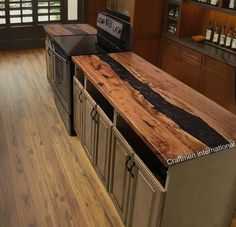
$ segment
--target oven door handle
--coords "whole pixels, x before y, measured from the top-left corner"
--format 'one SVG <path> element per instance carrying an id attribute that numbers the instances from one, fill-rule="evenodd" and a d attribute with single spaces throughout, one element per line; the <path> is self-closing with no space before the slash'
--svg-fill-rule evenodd
<path id="1" fill-rule="evenodd" d="M 60 59 L 67 64 L 68 62 L 68 60 L 63 57 L 56 52 L 53 48 L 50 48 L 53 53 Z"/>

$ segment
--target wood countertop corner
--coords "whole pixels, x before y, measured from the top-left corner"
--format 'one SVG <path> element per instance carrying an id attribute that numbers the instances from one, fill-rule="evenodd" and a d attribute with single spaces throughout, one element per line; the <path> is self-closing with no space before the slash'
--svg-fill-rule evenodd
<path id="1" fill-rule="evenodd" d="M 79 56 L 73 57 L 73 62 L 85 72 L 86 76 L 142 139 L 165 166 L 178 163 L 189 159 L 198 157 L 199 152 L 212 148 L 228 144 L 236 140 L 236 116 L 226 110 L 212 101 L 158 68 L 154 66 L 132 52 Z"/>
<path id="2" fill-rule="evenodd" d="M 43 26 L 46 33 L 51 36 L 57 36 L 72 35 L 76 35 L 89 34 L 89 35 L 98 33 L 97 32 L 97 30 L 93 27 L 88 24 L 62 24 L 57 23 L 53 24 L 48 24 Z"/>

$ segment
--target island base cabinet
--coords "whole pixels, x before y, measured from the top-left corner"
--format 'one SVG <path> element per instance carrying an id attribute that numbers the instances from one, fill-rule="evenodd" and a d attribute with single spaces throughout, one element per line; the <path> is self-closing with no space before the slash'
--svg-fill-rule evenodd
<path id="1" fill-rule="evenodd" d="M 108 188 L 109 174 L 109 161 L 110 157 L 111 139 L 111 133 L 112 123 L 99 106 L 97 106 L 97 114 L 96 121 L 97 123 L 95 139 L 95 151 L 94 166 L 97 173 L 106 188 Z"/>
<path id="2" fill-rule="evenodd" d="M 54 64 L 53 55 L 51 53 L 51 44 L 52 46 L 50 39 L 47 37 L 45 41 L 46 57 L 46 64 L 47 76 L 48 80 L 51 85 L 53 84 L 53 75 L 54 71 L 53 70 Z"/>
<path id="3" fill-rule="evenodd" d="M 114 204 L 116 207 L 124 223 L 126 223 L 127 213 L 128 208 L 129 204 L 129 196 L 131 181 L 131 177 L 129 171 L 127 170 L 127 166 L 131 160 L 131 156 L 133 155 L 133 151 L 132 149 L 123 137 L 118 131 L 115 127 L 113 127 L 112 132 L 112 153 L 111 158 L 110 179 L 110 183 L 109 192 Z"/>
<path id="4" fill-rule="evenodd" d="M 150 172 L 140 159 L 136 155 L 134 156 L 135 170 L 135 175 L 134 173 L 135 178 L 133 196 L 130 215 L 129 220 L 129 227 L 160 227 L 164 201 L 165 191 L 163 187 L 155 178 Z"/>
<path id="5" fill-rule="evenodd" d="M 84 89 L 83 108 L 83 146 L 88 156 L 88 157 L 92 164 L 94 161 L 94 148 L 95 130 L 96 126 L 94 118 L 96 113 L 96 108 L 95 110 L 96 105 L 95 101 L 92 98 Z"/>
<path id="6" fill-rule="evenodd" d="M 74 82 L 73 86 L 74 92 L 74 127 L 76 133 L 79 138 L 82 139 L 82 132 L 83 110 L 83 87 L 79 82 L 78 83 L 76 78 L 74 78 Z"/>

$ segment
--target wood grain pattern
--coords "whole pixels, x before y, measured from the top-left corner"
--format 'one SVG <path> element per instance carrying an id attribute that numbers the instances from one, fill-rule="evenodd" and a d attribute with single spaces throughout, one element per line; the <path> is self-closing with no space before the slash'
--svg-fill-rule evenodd
<path id="1" fill-rule="evenodd" d="M 47 81 L 44 49 L 12 52 L 1 52 L 0 57 L 0 169 L 0 227 L 24 227 L 28 226 L 35 227 L 84 227 L 91 226 L 110 227 L 123 225 L 110 199 L 87 158 L 78 138 L 68 136 L 54 103 L 51 88 Z"/>
<path id="2" fill-rule="evenodd" d="M 189 134 L 184 131 L 174 122 L 169 118 L 159 112 L 153 110 L 153 106 L 144 99 L 142 95 L 131 88 L 129 84 L 121 80 L 108 64 L 104 62 L 97 56 L 84 56 L 74 57 L 72 60 L 84 70 L 89 79 L 118 111 L 121 115 L 144 141 L 161 161 L 166 165 L 168 160 L 180 156 L 191 155 L 194 153 L 208 148 L 207 146 Z M 206 122 L 213 128 L 231 142 L 236 139 L 236 117 L 232 114 L 213 102 L 182 83 L 144 60 L 133 53 L 124 53 L 108 54 L 126 68 L 139 80 L 148 85 L 155 91 L 162 95 L 167 101 L 194 115 L 198 116 Z"/>
<path id="3" fill-rule="evenodd" d="M 97 33 L 96 29 L 88 24 L 47 24 L 49 25 L 44 25 L 44 28 L 46 32 L 47 33 L 51 36 L 55 36 L 70 35 L 75 35 L 80 33 L 80 30 L 89 34 L 95 34 Z"/>

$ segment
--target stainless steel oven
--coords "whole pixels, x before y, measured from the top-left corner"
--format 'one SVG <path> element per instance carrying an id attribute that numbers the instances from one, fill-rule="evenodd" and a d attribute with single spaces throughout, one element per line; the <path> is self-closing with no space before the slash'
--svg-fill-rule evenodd
<path id="1" fill-rule="evenodd" d="M 74 135 L 73 122 L 73 85 L 72 87 L 74 72 L 74 65 L 71 59 L 72 56 L 81 55 L 98 54 L 127 51 L 129 49 L 130 41 L 130 24 L 123 21 L 121 21 L 117 18 L 113 18 L 111 14 L 103 13 L 99 13 L 97 23 L 98 30 L 97 35 L 91 34 L 93 35 L 65 36 L 61 36 L 53 37 L 49 51 L 53 61 L 53 73 L 50 83 L 53 89 L 55 102 L 67 130 L 70 135 Z"/>

